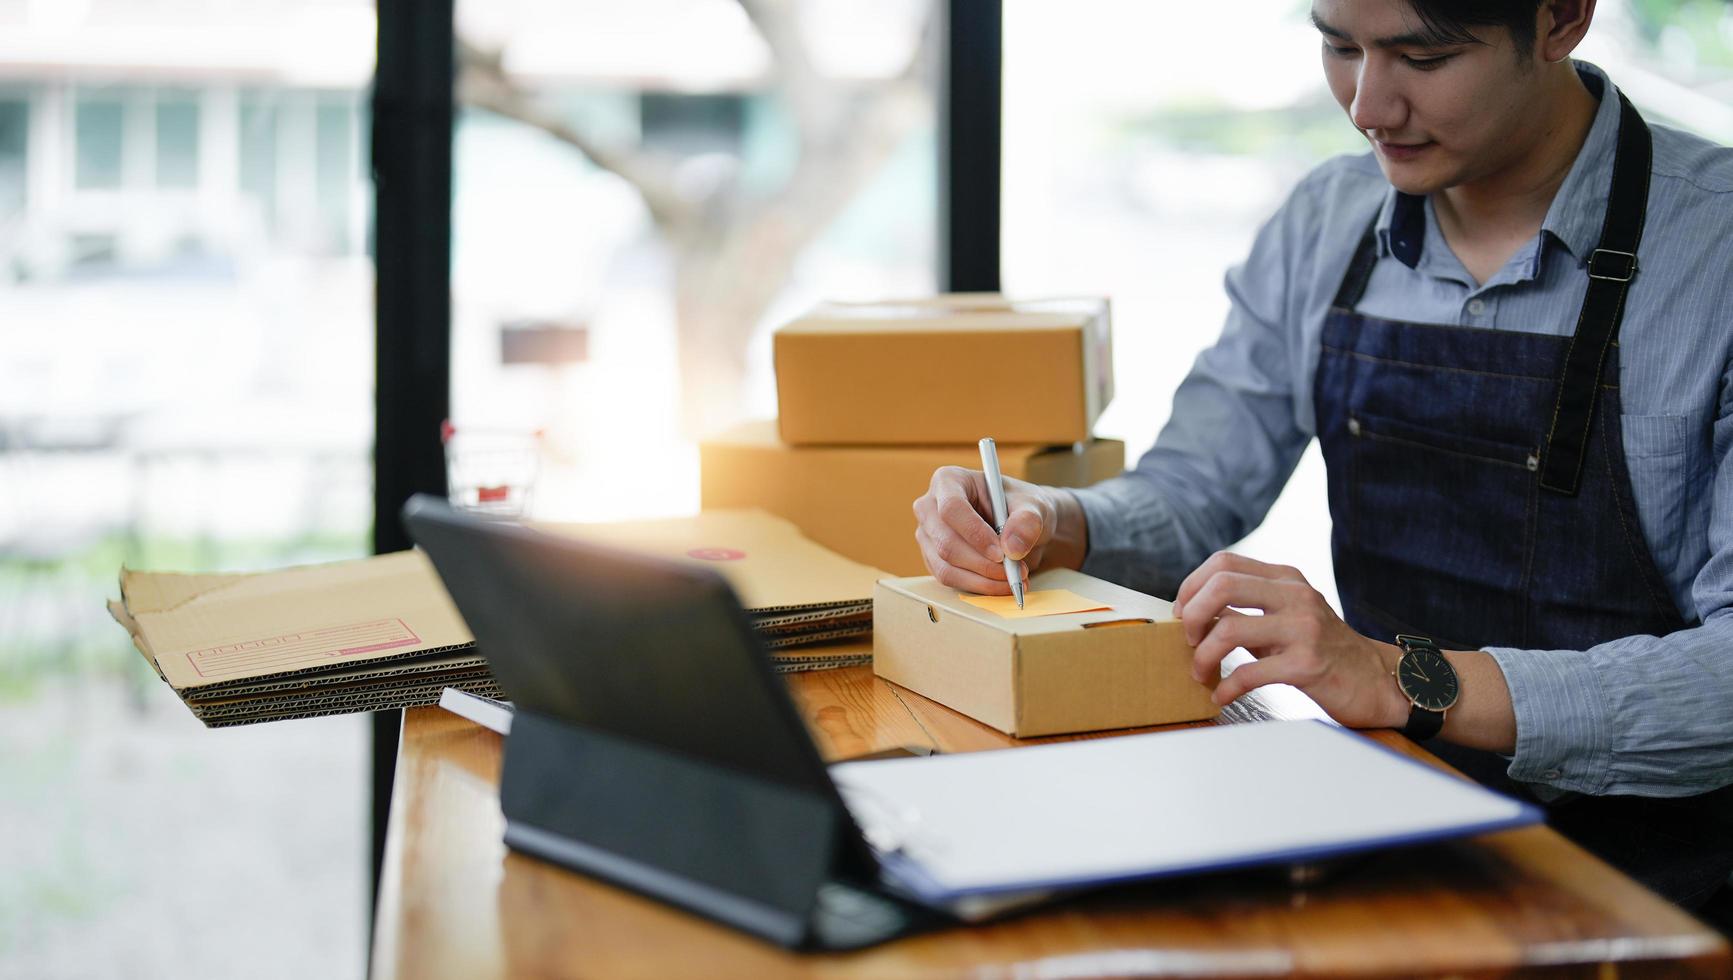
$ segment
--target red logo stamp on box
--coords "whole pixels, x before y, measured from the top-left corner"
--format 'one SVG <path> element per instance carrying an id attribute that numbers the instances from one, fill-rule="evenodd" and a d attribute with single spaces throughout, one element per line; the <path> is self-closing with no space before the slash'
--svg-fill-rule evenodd
<path id="1" fill-rule="evenodd" d="M 716 547 L 709 548 L 698 548 L 687 551 L 688 556 L 696 559 L 714 561 L 731 561 L 746 558 L 746 552 L 735 549 Z"/>
<path id="2" fill-rule="evenodd" d="M 206 677 L 270 672 L 314 665 L 319 660 L 417 645 L 421 639 L 400 619 L 393 618 L 317 629 L 225 644 L 190 652 L 187 660 L 199 674 Z"/>

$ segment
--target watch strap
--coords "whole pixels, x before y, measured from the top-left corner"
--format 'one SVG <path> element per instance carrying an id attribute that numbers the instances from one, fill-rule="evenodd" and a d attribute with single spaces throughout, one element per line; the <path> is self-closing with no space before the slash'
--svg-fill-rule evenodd
<path id="1" fill-rule="evenodd" d="M 1425 741 L 1434 737 L 1441 731 L 1446 712 L 1429 710 L 1413 704 L 1407 723 L 1401 730 L 1403 735 L 1416 742 Z"/>
<path id="2" fill-rule="evenodd" d="M 1446 712 L 1427 709 L 1411 702 L 1410 716 L 1401 731 L 1404 736 L 1416 742 L 1425 741 L 1438 735 L 1442 728 Z M 1395 641 L 1405 657 L 1411 649 L 1425 650 L 1442 654 L 1436 642 L 1427 637 L 1398 634 Z"/>

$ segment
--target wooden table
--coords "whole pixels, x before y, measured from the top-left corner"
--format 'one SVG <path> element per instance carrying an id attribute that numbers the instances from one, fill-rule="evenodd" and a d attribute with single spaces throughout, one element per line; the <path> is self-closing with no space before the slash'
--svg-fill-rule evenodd
<path id="1" fill-rule="evenodd" d="M 502 738 L 436 707 L 406 712 L 371 961 L 374 979 L 534 977 L 915 977 L 988 976 L 1042 977 L 1317 974 L 1498 974 L 1520 972 L 1733 976 L 1728 947 L 1719 935 L 1543 826 L 1504 832 L 1451 844 L 1380 853 L 1358 860 L 1307 886 L 1268 870 L 1142 884 L 1084 896 L 1009 920 L 919 935 L 848 954 L 795 954 L 598 881 L 506 850 L 497 794 Z M 789 676 L 791 688 L 825 757 L 836 760 L 908 744 L 958 752 L 1023 744 L 926 699 L 878 679 L 865 667 Z M 1435 761 L 1392 731 L 1369 736 L 1408 754 Z"/>

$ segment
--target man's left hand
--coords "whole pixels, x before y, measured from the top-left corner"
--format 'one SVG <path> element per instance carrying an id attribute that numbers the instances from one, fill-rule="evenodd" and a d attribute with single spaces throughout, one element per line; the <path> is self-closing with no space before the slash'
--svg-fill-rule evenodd
<path id="1" fill-rule="evenodd" d="M 1397 647 L 1367 638 L 1349 627 L 1295 568 L 1267 564 L 1227 552 L 1217 552 L 1183 581 L 1173 606 L 1194 649 L 1193 678 L 1200 680 L 1219 675 L 1221 661 L 1236 648 L 1245 647 L 1257 660 L 1243 664 L 1221 681 L 1212 698 L 1222 706 L 1255 688 L 1272 683 L 1287 683 L 1307 694 L 1338 722 L 1353 728 L 1402 727 L 1411 709 L 1391 675 L 1401 654 Z M 1263 615 L 1247 615 L 1238 609 L 1260 609 Z"/>

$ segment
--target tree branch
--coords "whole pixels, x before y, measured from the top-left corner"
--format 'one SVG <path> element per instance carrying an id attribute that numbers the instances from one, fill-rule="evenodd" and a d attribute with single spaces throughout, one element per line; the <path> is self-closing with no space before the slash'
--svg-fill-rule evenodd
<path id="1" fill-rule="evenodd" d="M 458 97 L 461 102 L 530 125 L 575 148 L 599 168 L 611 172 L 631 184 L 644 201 L 655 223 L 666 230 L 690 220 L 695 209 L 676 192 L 670 167 L 643 155 L 608 147 L 547 109 L 504 72 L 499 52 L 485 52 L 461 38 L 457 40 L 459 57 Z"/>
<path id="2" fill-rule="evenodd" d="M 770 50 L 772 58 L 771 80 L 779 96 L 792 110 L 802 137 L 822 126 L 826 107 L 835 102 L 826 92 L 834 85 L 815 70 L 801 34 L 798 4 L 783 0 L 736 0 Z"/>

